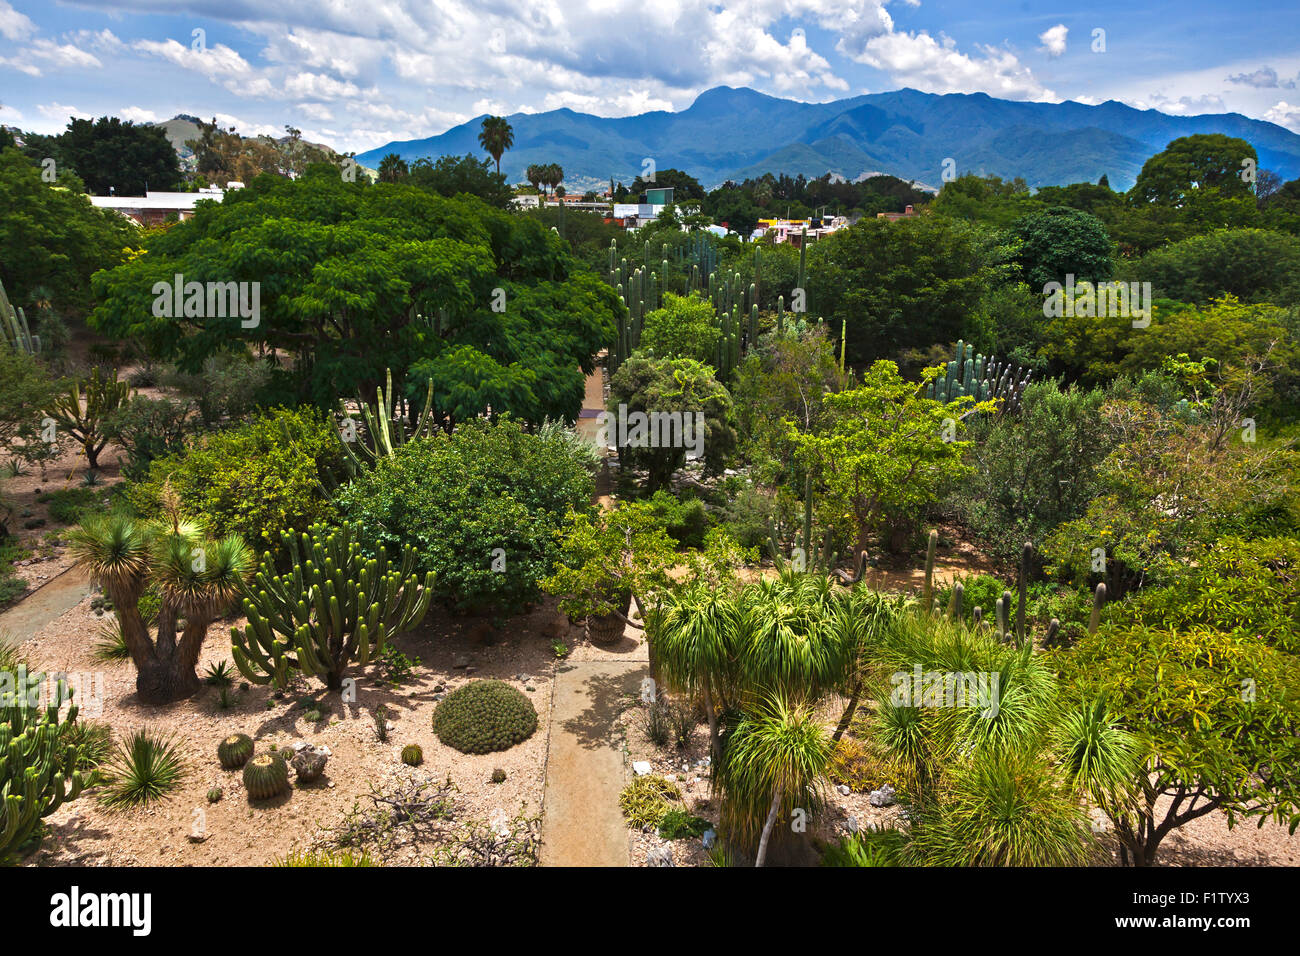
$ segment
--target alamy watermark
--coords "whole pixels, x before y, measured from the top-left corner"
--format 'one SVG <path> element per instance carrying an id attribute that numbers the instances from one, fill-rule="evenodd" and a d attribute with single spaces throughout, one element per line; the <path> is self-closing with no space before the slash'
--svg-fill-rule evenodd
<path id="1" fill-rule="evenodd" d="M 71 700 L 75 702 L 80 716 L 94 718 L 102 716 L 106 692 L 106 676 L 104 672 L 29 672 L 21 663 L 14 671 L 6 670 L 0 671 L 0 708 L 18 707 L 33 710 L 44 709 L 55 704 L 61 706 Z"/>
<path id="2" fill-rule="evenodd" d="M 260 323 L 260 282 L 214 282 L 184 281 L 183 274 L 174 275 L 174 282 L 158 281 L 151 289 L 155 298 L 151 312 L 155 317 L 176 318 L 216 318 L 237 317 L 241 319 L 241 327 L 247 329 L 256 328 Z"/>
<path id="3" fill-rule="evenodd" d="M 660 412 L 628 411 L 626 404 L 620 404 L 616 413 L 602 411 L 598 416 L 597 447 L 669 448 L 685 448 L 689 459 L 702 457 L 706 427 L 704 412 Z"/>
<path id="4" fill-rule="evenodd" d="M 899 671 L 891 675 L 891 702 L 894 706 L 907 707 L 971 708 L 979 710 L 982 718 L 990 719 L 998 714 L 1000 674 L 995 672 L 924 671 L 920 664 L 916 664 L 912 671 Z"/>
<path id="5" fill-rule="evenodd" d="M 1087 281 L 1076 282 L 1074 274 L 1067 274 L 1065 284 L 1050 282 L 1043 287 L 1044 296 L 1043 315 L 1048 318 L 1071 317 L 1113 317 L 1132 318 L 1132 328 L 1147 328 L 1151 320 L 1152 285 L 1149 281 L 1128 283 L 1117 281 L 1094 283 Z"/>

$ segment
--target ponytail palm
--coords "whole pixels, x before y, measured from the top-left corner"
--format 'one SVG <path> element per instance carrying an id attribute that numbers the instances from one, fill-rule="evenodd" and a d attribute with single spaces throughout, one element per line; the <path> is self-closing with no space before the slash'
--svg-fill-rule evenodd
<path id="1" fill-rule="evenodd" d="M 723 822 L 730 838 L 747 844 L 759 839 L 755 866 L 763 866 L 776 821 L 797 808 L 808 810 L 819 803 L 832 748 L 831 740 L 810 709 L 803 705 L 792 705 L 778 695 L 758 703 L 730 734 L 715 779 L 724 795 Z"/>
<path id="2" fill-rule="evenodd" d="M 838 625 L 836 599 L 830 581 L 821 575 L 787 574 L 773 580 L 761 580 L 745 590 L 738 651 L 739 677 L 744 686 L 756 694 L 779 693 L 793 700 L 811 701 L 842 685 L 855 663 L 857 649 L 852 630 Z"/>
<path id="3" fill-rule="evenodd" d="M 715 702 L 725 702 L 735 667 L 735 653 L 740 614 L 736 599 L 726 592 L 713 588 L 707 582 L 697 581 L 689 585 L 668 589 L 650 617 L 649 637 L 655 646 L 658 673 L 670 690 L 691 694 L 702 693 L 709 723 L 711 747 L 714 761 L 719 757 L 719 734 Z"/>

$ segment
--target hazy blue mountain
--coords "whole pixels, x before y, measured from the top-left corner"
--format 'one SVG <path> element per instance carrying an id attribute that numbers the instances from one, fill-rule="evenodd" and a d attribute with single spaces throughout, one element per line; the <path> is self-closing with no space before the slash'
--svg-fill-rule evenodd
<path id="1" fill-rule="evenodd" d="M 945 159 L 954 159 L 957 170 L 1024 178 L 1032 187 L 1095 180 L 1105 173 L 1114 188 L 1128 189 L 1146 159 L 1182 135 L 1216 132 L 1245 138 L 1256 147 L 1261 165 L 1288 180 L 1300 177 L 1300 136 L 1276 125 L 1233 113 L 1180 117 L 1110 101 L 1094 106 L 1071 102 L 1057 104 L 1004 101 L 982 93 L 935 95 L 908 89 L 816 104 L 780 99 L 748 89 L 721 87 L 703 92 L 689 108 L 678 113 L 659 111 L 631 117 L 603 118 L 566 109 L 509 116 L 516 144 L 503 158 L 502 169 L 513 183 L 522 181 L 529 163 L 560 162 L 570 186 L 632 180 L 650 157 L 658 168 L 679 167 L 709 186 L 770 172 L 813 177 L 831 172 L 853 180 L 868 172 L 884 172 L 936 186 L 941 182 Z M 357 156 L 360 162 L 373 168 L 390 151 L 406 159 L 482 153 L 477 141 L 482 116 L 435 137 L 388 144 Z"/>

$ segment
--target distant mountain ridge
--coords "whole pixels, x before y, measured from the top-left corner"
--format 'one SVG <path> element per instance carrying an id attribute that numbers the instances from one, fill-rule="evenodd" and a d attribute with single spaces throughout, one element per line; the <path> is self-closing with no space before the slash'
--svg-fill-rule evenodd
<path id="1" fill-rule="evenodd" d="M 1178 137 L 1198 133 L 1221 133 L 1246 139 L 1258 150 L 1260 166 L 1289 180 L 1300 176 L 1300 136 L 1274 124 L 1232 113 L 1181 117 L 1110 101 L 1097 105 L 1006 101 L 983 94 L 929 94 L 910 89 L 864 95 L 826 103 L 805 103 L 769 96 L 747 88 L 718 87 L 701 93 L 690 107 L 678 113 L 659 111 L 629 117 L 603 118 L 566 109 L 509 116 L 516 144 L 502 158 L 502 170 L 511 182 L 522 182 L 527 165 L 558 161 L 571 185 L 632 181 L 648 156 L 660 168 L 682 168 L 708 187 L 769 172 L 817 177 L 830 172 L 851 180 L 878 171 L 938 186 L 946 158 L 954 159 L 957 171 L 1023 178 L 1033 187 L 1097 180 L 1105 173 L 1114 188 L 1129 189 L 1145 160 Z M 373 168 L 389 152 L 408 160 L 483 152 L 477 141 L 482 115 L 434 137 L 391 143 L 358 155 L 358 161 Z"/>

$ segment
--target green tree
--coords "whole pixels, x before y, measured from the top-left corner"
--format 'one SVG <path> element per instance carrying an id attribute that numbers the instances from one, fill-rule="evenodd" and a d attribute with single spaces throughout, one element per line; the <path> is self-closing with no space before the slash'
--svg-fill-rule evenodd
<path id="1" fill-rule="evenodd" d="M 696 295 L 685 297 L 666 292 L 663 297 L 663 307 L 645 314 L 639 347 L 660 358 L 686 358 L 707 364 L 713 359 L 721 331 L 713 303 Z"/>
<path id="2" fill-rule="evenodd" d="M 494 208 L 507 209 L 513 199 L 513 192 L 507 184 L 505 177 L 498 172 L 493 172 L 488 162 L 467 154 L 463 157 L 444 156 L 432 163 L 426 158 L 417 159 L 411 166 L 408 181 L 413 185 L 422 187 L 444 196 L 470 195 L 475 196 Z"/>
<path id="3" fill-rule="evenodd" d="M 1162 151 L 1146 161 L 1128 195 L 1132 203 L 1154 203 L 1184 208 L 1213 194 L 1220 198 L 1245 198 L 1253 201 L 1251 178 L 1243 176 L 1243 171 L 1255 169 L 1258 159 L 1255 149 L 1245 140 L 1220 134 L 1196 134 L 1175 139 Z"/>
<path id="4" fill-rule="evenodd" d="M 177 156 L 162 127 L 136 124 L 113 117 L 104 116 L 94 121 L 76 118 L 70 121 L 65 132 L 56 138 L 56 162 L 66 163 L 81 178 L 89 192 L 95 195 L 108 195 L 111 190 L 122 196 L 143 196 L 147 190 L 159 191 L 176 189 L 181 183 L 181 173 Z"/>
<path id="5" fill-rule="evenodd" d="M 873 538 L 900 521 L 913 521 L 954 482 L 972 469 L 961 459 L 970 442 L 958 440 L 962 416 L 968 409 L 992 410 L 992 403 L 973 404 L 966 398 L 947 404 L 918 396 L 918 385 L 901 379 L 895 363 L 881 359 L 866 371 L 860 386 L 823 397 L 824 419 L 813 431 L 802 432 L 790 422 L 789 438 L 801 462 L 818 480 L 823 512 L 847 522 L 855 539 L 855 555 L 865 554 Z M 897 551 L 902 542 L 891 540 L 885 546 Z M 938 367 L 927 370 L 927 379 L 937 374 Z"/>
<path id="6" fill-rule="evenodd" d="M 1030 288 L 1041 289 L 1050 282 L 1065 283 L 1067 275 L 1074 275 L 1076 280 L 1096 282 L 1109 279 L 1112 269 L 1112 244 L 1101 221 L 1090 214 L 1061 205 L 1017 219 L 1010 231 L 1020 243 L 1016 259 Z"/>
<path id="7" fill-rule="evenodd" d="M 1262 229 L 1222 229 L 1176 242 L 1148 253 L 1134 268 L 1135 277 L 1152 283 L 1155 294 L 1185 302 L 1204 303 L 1230 294 L 1244 302 L 1275 302 L 1281 304 L 1300 304 L 1300 238 Z"/>
<path id="8" fill-rule="evenodd" d="M 410 177 L 410 168 L 405 160 L 395 153 L 389 153 L 382 157 L 377 170 L 379 182 L 390 183 L 406 182 Z"/>

